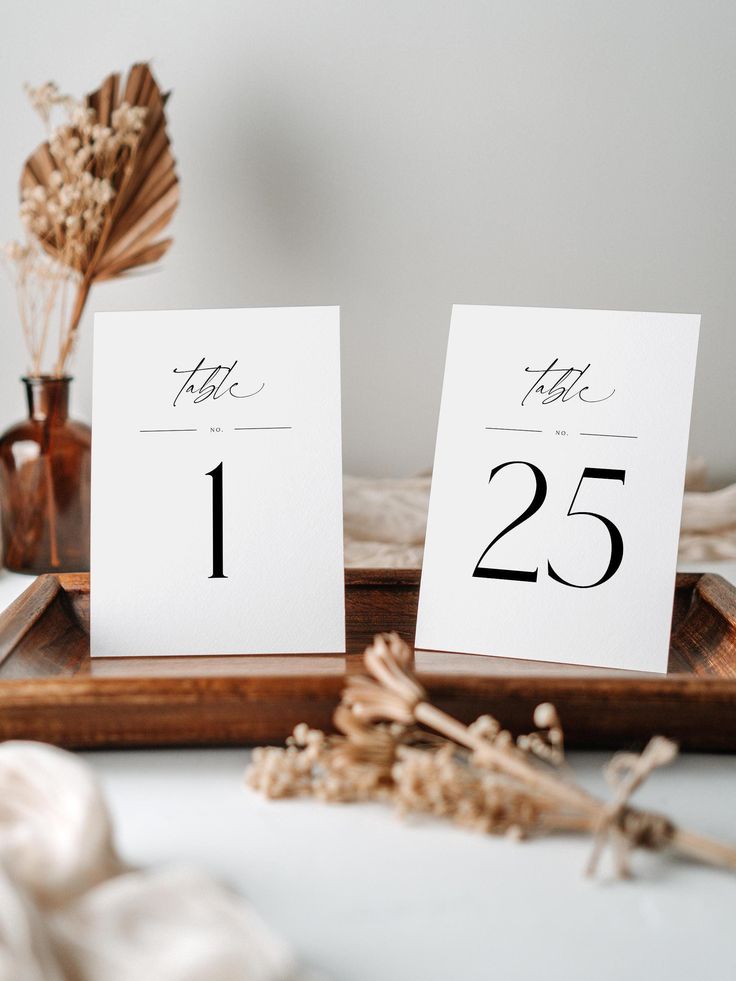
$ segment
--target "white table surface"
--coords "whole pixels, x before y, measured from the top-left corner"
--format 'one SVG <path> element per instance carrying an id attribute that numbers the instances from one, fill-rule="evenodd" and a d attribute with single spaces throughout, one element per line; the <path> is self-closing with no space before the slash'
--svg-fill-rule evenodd
<path id="1" fill-rule="evenodd" d="M 242 786 L 248 751 L 224 749 L 84 753 L 106 789 L 116 823 L 120 849 L 128 861 L 141 864 L 182 863 L 199 865 L 238 888 L 308 964 L 336 981 L 456 981 L 515 981 L 585 981 L 727 979 L 736 976 L 736 876 L 643 853 L 635 856 L 636 881 L 588 880 L 582 874 L 590 846 L 586 839 L 570 837 L 517 844 L 428 821 L 406 824 L 379 805 L 334 806 L 304 801 L 267 802 Z M 736 842 L 736 756 L 687 755 L 652 776 L 636 801 L 665 812 L 683 825 Z M 570 753 L 570 762 L 587 787 L 604 794 L 600 770 L 607 754 Z M 27 578 L 0 574 L 0 609 L 30 582 Z M 736 581 L 736 563 L 709 565 Z"/>

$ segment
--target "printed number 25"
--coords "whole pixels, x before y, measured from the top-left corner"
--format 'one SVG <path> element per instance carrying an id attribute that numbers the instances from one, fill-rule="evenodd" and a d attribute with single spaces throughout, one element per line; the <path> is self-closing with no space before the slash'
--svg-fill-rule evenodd
<path id="1" fill-rule="evenodd" d="M 525 466 L 531 470 L 535 479 L 535 491 L 531 502 L 525 510 L 499 533 L 489 544 L 480 556 L 473 572 L 473 577 L 533 582 L 537 581 L 538 569 L 530 571 L 483 567 L 481 563 L 487 554 L 498 541 L 537 512 L 543 504 L 547 493 L 547 481 L 541 470 L 533 464 L 523 461 L 509 461 L 496 467 L 490 473 L 489 484 L 502 469 L 511 466 Z M 586 515 L 597 519 L 604 524 L 609 534 L 611 546 L 611 552 L 607 568 L 601 577 L 595 582 L 587 584 L 572 583 L 559 576 L 548 560 L 547 567 L 548 576 L 558 582 L 569 587 L 584 589 L 596 587 L 611 579 L 619 569 L 623 558 L 624 544 L 620 531 L 611 520 L 600 514 L 588 511 L 573 511 L 576 498 L 585 479 L 602 479 L 625 482 L 625 470 L 619 470 L 585 467 L 567 512 L 568 516 Z"/>

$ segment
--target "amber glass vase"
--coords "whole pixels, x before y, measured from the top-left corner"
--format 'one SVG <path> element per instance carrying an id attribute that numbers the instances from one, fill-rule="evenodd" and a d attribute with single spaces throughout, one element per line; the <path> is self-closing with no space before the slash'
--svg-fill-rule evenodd
<path id="1" fill-rule="evenodd" d="M 68 419 L 70 379 L 39 376 L 22 379 L 26 392 L 29 414 L 26 420 L 12 427 L 0 437 L 0 512 L 4 566 L 13 571 L 31 574 L 84 571 L 89 569 L 90 490 L 90 463 L 91 433 L 88 426 Z"/>

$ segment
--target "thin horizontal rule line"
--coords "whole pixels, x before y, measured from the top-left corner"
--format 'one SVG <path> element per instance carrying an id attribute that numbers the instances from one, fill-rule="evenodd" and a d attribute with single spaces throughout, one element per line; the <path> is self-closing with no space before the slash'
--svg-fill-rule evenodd
<path id="1" fill-rule="evenodd" d="M 142 429 L 138 431 L 141 433 L 157 433 L 180 432 L 197 432 L 197 429 Z"/>
<path id="2" fill-rule="evenodd" d="M 522 432 L 537 433 L 541 433 L 544 431 L 536 429 L 529 429 L 510 427 L 496 427 L 486 426 L 486 430 L 503 431 Z"/>
<path id="3" fill-rule="evenodd" d="M 234 427 L 235 431 L 248 431 L 271 430 L 290 430 L 294 427 L 290 426 L 262 426 L 258 427 Z"/>
<path id="4" fill-rule="evenodd" d="M 636 435 L 611 434 L 591 433 L 580 433 L 579 435 L 584 436 L 588 436 L 610 438 L 638 439 L 638 436 Z"/>

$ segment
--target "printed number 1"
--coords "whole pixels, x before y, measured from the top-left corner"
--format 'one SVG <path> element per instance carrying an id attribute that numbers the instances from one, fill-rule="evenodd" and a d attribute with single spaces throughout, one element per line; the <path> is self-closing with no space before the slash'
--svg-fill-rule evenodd
<path id="1" fill-rule="evenodd" d="M 213 482 L 212 489 L 212 562 L 213 570 L 210 579 L 221 578 L 227 578 L 223 571 L 223 462 L 205 475 L 212 477 Z"/>

